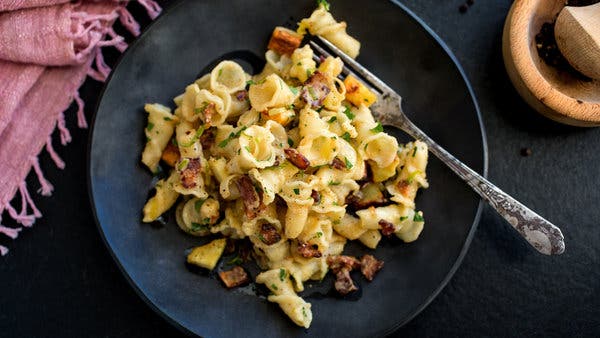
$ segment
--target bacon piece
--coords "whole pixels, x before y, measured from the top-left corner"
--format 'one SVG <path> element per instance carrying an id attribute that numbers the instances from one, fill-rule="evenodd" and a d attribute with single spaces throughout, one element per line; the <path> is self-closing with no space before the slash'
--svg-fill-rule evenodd
<path id="1" fill-rule="evenodd" d="M 408 195 L 410 189 L 410 185 L 407 180 L 402 180 L 397 183 L 396 186 L 400 193 L 404 196 Z"/>
<path id="2" fill-rule="evenodd" d="M 360 262 L 361 268 L 361 272 L 367 280 L 372 281 L 376 273 L 383 268 L 384 262 L 376 259 L 374 256 L 366 254 L 362 257 Z"/>
<path id="3" fill-rule="evenodd" d="M 332 167 L 339 170 L 343 170 L 346 169 L 346 166 L 344 162 L 337 157 L 335 157 L 332 162 Z"/>
<path id="4" fill-rule="evenodd" d="M 340 255 L 331 256 L 327 257 L 327 264 L 335 274 L 343 269 L 347 269 L 350 271 L 356 268 L 360 267 L 360 261 L 356 258 L 352 256 Z"/>
<path id="5" fill-rule="evenodd" d="M 234 95 L 238 101 L 244 101 L 246 100 L 248 96 L 248 92 L 245 90 L 241 90 L 236 92 L 235 91 Z"/>
<path id="6" fill-rule="evenodd" d="M 279 26 L 274 29 L 267 48 L 281 54 L 291 55 L 300 45 L 303 38 L 301 35 L 292 30 Z"/>
<path id="7" fill-rule="evenodd" d="M 237 187 L 240 193 L 245 209 L 246 216 L 250 219 L 252 219 L 256 217 L 261 208 L 260 196 L 258 194 L 254 186 L 252 181 L 248 175 L 242 175 L 236 182 Z"/>
<path id="8" fill-rule="evenodd" d="M 381 227 L 381 232 L 384 236 L 388 236 L 395 232 L 395 229 L 394 224 L 385 220 L 381 219 L 378 223 Z"/>
<path id="9" fill-rule="evenodd" d="M 318 250 L 318 245 L 316 244 L 312 244 L 312 245 L 308 243 L 300 241 L 298 241 L 298 247 L 297 249 L 301 256 L 305 258 L 317 258 L 322 257 L 322 253 Z"/>
<path id="10" fill-rule="evenodd" d="M 313 198 L 314 202 L 314 204 L 319 204 L 320 202 L 321 196 L 319 192 L 315 190 L 312 190 L 311 194 L 311 198 Z"/>
<path id="11" fill-rule="evenodd" d="M 199 158 L 190 158 L 186 168 L 182 170 L 180 174 L 181 182 L 182 186 L 187 189 L 193 188 L 197 185 L 196 181 L 200 172 L 201 164 Z"/>
<path id="12" fill-rule="evenodd" d="M 307 80 L 304 84 L 301 95 L 302 99 L 313 108 L 317 108 L 322 106 L 325 98 L 329 93 L 330 89 L 328 85 L 327 77 L 319 71 L 315 71 Z"/>
<path id="13" fill-rule="evenodd" d="M 223 271 L 219 272 L 219 276 L 221 280 L 227 288 L 231 288 L 239 286 L 246 284 L 250 282 L 250 278 L 246 272 L 243 268 L 239 266 L 235 266 L 234 268 L 228 271 Z"/>
<path id="14" fill-rule="evenodd" d="M 204 131 L 200 137 L 200 142 L 204 150 L 210 149 L 214 144 L 215 142 L 215 133 L 213 129 L 208 128 L 204 130 Z"/>
<path id="15" fill-rule="evenodd" d="M 307 158 L 295 149 L 293 148 L 285 148 L 284 151 L 287 159 L 295 166 L 302 170 L 304 170 L 308 168 L 310 164 L 310 163 Z"/>
<path id="16" fill-rule="evenodd" d="M 262 224 L 264 225 L 261 225 L 260 233 L 259 231 L 261 241 L 266 244 L 269 245 L 275 244 L 281 240 L 281 236 L 278 231 L 273 225 L 269 224 Z"/>
<path id="17" fill-rule="evenodd" d="M 346 268 L 343 268 L 335 274 L 336 278 L 334 285 L 335 289 L 342 295 L 346 295 L 351 292 L 358 290 L 352 279 L 350 275 L 350 270 Z"/>
<path id="18" fill-rule="evenodd" d="M 170 142 L 169 142 L 164 150 L 162 154 L 161 159 L 170 166 L 173 167 L 175 166 L 180 157 L 180 153 L 178 147 L 172 143 Z"/>

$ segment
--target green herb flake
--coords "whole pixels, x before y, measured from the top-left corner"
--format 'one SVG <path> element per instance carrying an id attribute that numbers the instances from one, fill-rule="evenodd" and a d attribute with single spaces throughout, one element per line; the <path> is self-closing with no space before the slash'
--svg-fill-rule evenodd
<path id="1" fill-rule="evenodd" d="M 150 142 L 151 140 L 151 138 L 150 137 L 146 137 L 146 142 Z"/>
<path id="2" fill-rule="evenodd" d="M 169 117 L 163 117 L 163 120 L 166 121 L 171 121 L 173 120 Z"/>
<path id="3" fill-rule="evenodd" d="M 295 87 L 289 86 L 290 91 L 294 94 L 292 95 L 297 95 L 298 93 L 298 89 Z"/>
<path id="4" fill-rule="evenodd" d="M 286 270 L 284 269 L 280 269 L 279 272 L 279 278 L 281 282 L 284 282 L 285 278 L 287 274 L 286 275 Z"/>
<path id="5" fill-rule="evenodd" d="M 312 75 L 313 71 L 309 69 L 307 69 L 306 72 L 307 78 L 310 78 Z M 313 88 L 311 87 L 309 87 L 309 90 L 310 92 L 310 88 Z"/>
<path id="6" fill-rule="evenodd" d="M 271 284 L 271 289 L 276 290 L 278 290 L 278 288 L 275 284 Z"/>
<path id="7" fill-rule="evenodd" d="M 424 222 L 424 217 L 423 219 L 422 213 L 418 212 L 420 213 L 415 213 L 413 220 L 415 222 Z"/>
<path id="8" fill-rule="evenodd" d="M 335 116 L 331 117 L 328 121 L 328 123 L 332 123 L 336 121 L 338 119 L 336 118 L 338 117 Z"/>
<path id="9" fill-rule="evenodd" d="M 308 91 L 311 97 L 316 100 L 318 99 L 318 97 L 313 87 L 309 86 L 308 89 Z"/>
<path id="10" fill-rule="evenodd" d="M 223 71 L 222 67 L 221 69 L 219 69 L 218 73 L 218 77 L 221 77 L 222 73 L 222 69 Z"/>
<path id="11" fill-rule="evenodd" d="M 194 203 L 194 207 L 197 213 L 200 213 L 201 207 L 205 201 L 206 200 L 200 199 L 199 199 Z"/>
<path id="12" fill-rule="evenodd" d="M 292 139 L 288 137 L 288 140 L 287 141 L 289 146 L 292 147 L 294 143 Z"/>
<path id="13" fill-rule="evenodd" d="M 349 106 L 345 106 L 345 109 L 343 113 L 351 120 L 353 120 L 355 118 L 355 114 L 351 111 Z"/>
<path id="14" fill-rule="evenodd" d="M 179 163 L 177 167 L 178 169 L 178 170 L 182 171 L 183 170 L 187 167 L 189 163 L 189 159 L 185 159 L 183 160 Z"/>
<path id="15" fill-rule="evenodd" d="M 252 153 L 252 152 L 249 146 L 246 146 L 244 147 L 245 149 L 248 153 Z"/>
<path id="16" fill-rule="evenodd" d="M 299 188 L 294 188 L 293 190 L 296 195 L 299 195 L 300 192 Z"/>
<path id="17" fill-rule="evenodd" d="M 307 315 L 304 307 L 302 307 L 302 312 L 304 317 L 307 317 Z"/>
<path id="18" fill-rule="evenodd" d="M 207 230 L 208 228 L 209 227 L 205 224 L 202 224 L 194 222 L 193 223 L 192 221 L 191 226 L 192 224 L 191 229 L 194 233 L 195 232 L 203 230 Z"/>
<path id="19" fill-rule="evenodd" d="M 383 131 L 383 127 L 379 121 L 376 126 L 373 128 L 369 130 L 373 132 L 375 133 L 378 133 Z"/>
<path id="20" fill-rule="evenodd" d="M 154 124 L 150 122 L 149 122 L 146 129 L 149 131 L 150 131 L 154 128 Z"/>
<path id="21" fill-rule="evenodd" d="M 240 265 L 244 262 L 243 261 L 239 256 L 236 256 L 230 260 L 225 264 L 229 265 Z"/>
<path id="22" fill-rule="evenodd" d="M 346 132 L 340 136 L 345 140 L 345 141 L 350 142 L 351 137 L 349 133 L 347 132 Z"/>
<path id="23" fill-rule="evenodd" d="M 295 105 L 293 104 L 289 104 L 291 105 L 286 106 L 286 109 L 291 110 L 295 109 Z"/>
<path id="24" fill-rule="evenodd" d="M 413 148 L 412 157 L 415 157 L 417 151 L 417 147 L 416 146 Z"/>
<path id="25" fill-rule="evenodd" d="M 316 234 L 318 238 L 321 238 L 323 235 L 323 233 L 321 232 L 317 232 Z"/>
<path id="26" fill-rule="evenodd" d="M 327 11 L 329 11 L 330 7 L 330 4 L 325 0 L 317 0 L 317 5 L 323 6 L 323 8 Z"/>
<path id="27" fill-rule="evenodd" d="M 406 221 L 404 220 L 408 219 L 408 216 L 401 216 L 399 220 L 401 222 Z"/>
<path id="28" fill-rule="evenodd" d="M 341 184 L 341 182 L 337 181 L 330 181 L 329 180 L 328 185 L 332 186 L 336 186 Z"/>
<path id="29" fill-rule="evenodd" d="M 345 165 L 347 169 L 351 169 L 353 166 L 351 162 L 346 158 L 348 157 L 344 157 Z"/>
<path id="30" fill-rule="evenodd" d="M 171 142 L 174 146 L 178 146 L 178 143 L 176 139 L 177 138 L 173 138 L 172 137 Z"/>
<path id="31" fill-rule="evenodd" d="M 247 87 L 248 86 L 256 84 L 253 80 L 250 80 L 246 82 Z"/>

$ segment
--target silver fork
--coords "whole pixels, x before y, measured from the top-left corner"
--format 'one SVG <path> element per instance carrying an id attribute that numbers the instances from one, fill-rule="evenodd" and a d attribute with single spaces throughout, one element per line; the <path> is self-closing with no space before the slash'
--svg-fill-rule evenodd
<path id="1" fill-rule="evenodd" d="M 345 75 L 351 74 L 366 81 L 368 86 L 378 97 L 377 102 L 371 106 L 373 116 L 384 125 L 396 127 L 402 130 L 415 139 L 420 140 L 427 144 L 430 151 L 449 167 L 486 201 L 515 229 L 520 233 L 523 238 L 542 254 L 550 255 L 563 253 L 565 248 L 564 239 L 560 229 L 528 208 L 500 189 L 456 158 L 440 146 L 411 122 L 401 109 L 401 97 L 391 88 L 361 65 L 325 39 L 318 37 L 325 46 L 342 59 L 345 65 L 343 71 Z M 326 57 L 331 55 L 314 41 L 309 41 L 310 45 L 320 54 Z"/>

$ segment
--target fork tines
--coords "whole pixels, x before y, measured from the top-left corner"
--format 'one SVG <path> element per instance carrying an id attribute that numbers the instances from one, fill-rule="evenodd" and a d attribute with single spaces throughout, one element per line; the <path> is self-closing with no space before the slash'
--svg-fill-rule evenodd
<path id="1" fill-rule="evenodd" d="M 326 57 L 329 56 L 339 56 L 344 63 L 344 68 L 343 73 L 347 74 L 351 74 L 356 77 L 360 77 L 366 81 L 368 86 L 381 94 L 388 93 L 395 93 L 394 90 L 360 64 L 334 45 L 322 37 L 318 36 L 319 41 L 335 54 L 333 55 L 328 52 L 313 40 L 310 40 L 309 43 L 313 49 L 314 49 L 320 54 Z"/>

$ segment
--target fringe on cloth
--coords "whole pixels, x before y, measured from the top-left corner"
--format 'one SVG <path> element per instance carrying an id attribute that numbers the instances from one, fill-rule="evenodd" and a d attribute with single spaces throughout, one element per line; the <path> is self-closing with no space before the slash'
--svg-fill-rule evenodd
<path id="1" fill-rule="evenodd" d="M 20 212 L 9 202 L 5 203 L 5 209 L 13 220 L 23 227 L 9 227 L 1 224 L 2 220 L 2 214 L 0 211 L 0 233 L 12 239 L 16 239 L 20 231 L 25 227 L 29 228 L 33 225 L 36 219 L 42 217 L 42 213 L 36 206 L 30 194 L 25 181 L 19 185 L 18 193 L 21 204 Z M 128 46 L 124 38 L 116 33 L 112 27 L 107 27 L 103 33 L 92 37 L 92 39 L 98 39 L 91 46 L 96 49 L 91 53 L 96 53 L 94 57 L 95 69 L 91 66 L 86 74 L 91 78 L 101 82 L 105 82 L 112 69 L 103 61 L 102 48 L 107 47 L 114 47 L 122 53 Z M 121 24 L 136 38 L 140 33 L 140 26 L 128 10 L 124 7 L 118 7 L 115 15 L 89 15 L 80 12 L 81 19 L 88 23 L 83 30 L 73 33 L 77 35 L 82 35 L 97 28 L 97 20 L 113 20 L 118 18 Z M 30 159 L 30 172 L 33 168 L 41 188 L 36 191 L 43 196 L 51 196 L 54 186 L 45 178 L 37 155 Z M 59 132 L 61 144 L 64 146 L 72 140 L 70 132 L 66 126 L 64 112 L 60 112 L 56 125 Z M 77 91 L 73 94 L 73 99 L 77 105 L 77 123 L 79 128 L 87 128 L 87 123 L 84 112 L 84 102 Z M 135 0 L 145 8 L 148 15 L 151 19 L 155 19 L 161 12 L 161 8 L 154 0 Z M 64 169 L 66 165 L 53 148 L 51 136 L 49 136 L 44 147 L 58 169 Z M 0 245 L 0 256 L 6 255 L 9 250 L 4 246 Z M 14 201 L 16 196 L 12 196 Z"/>

